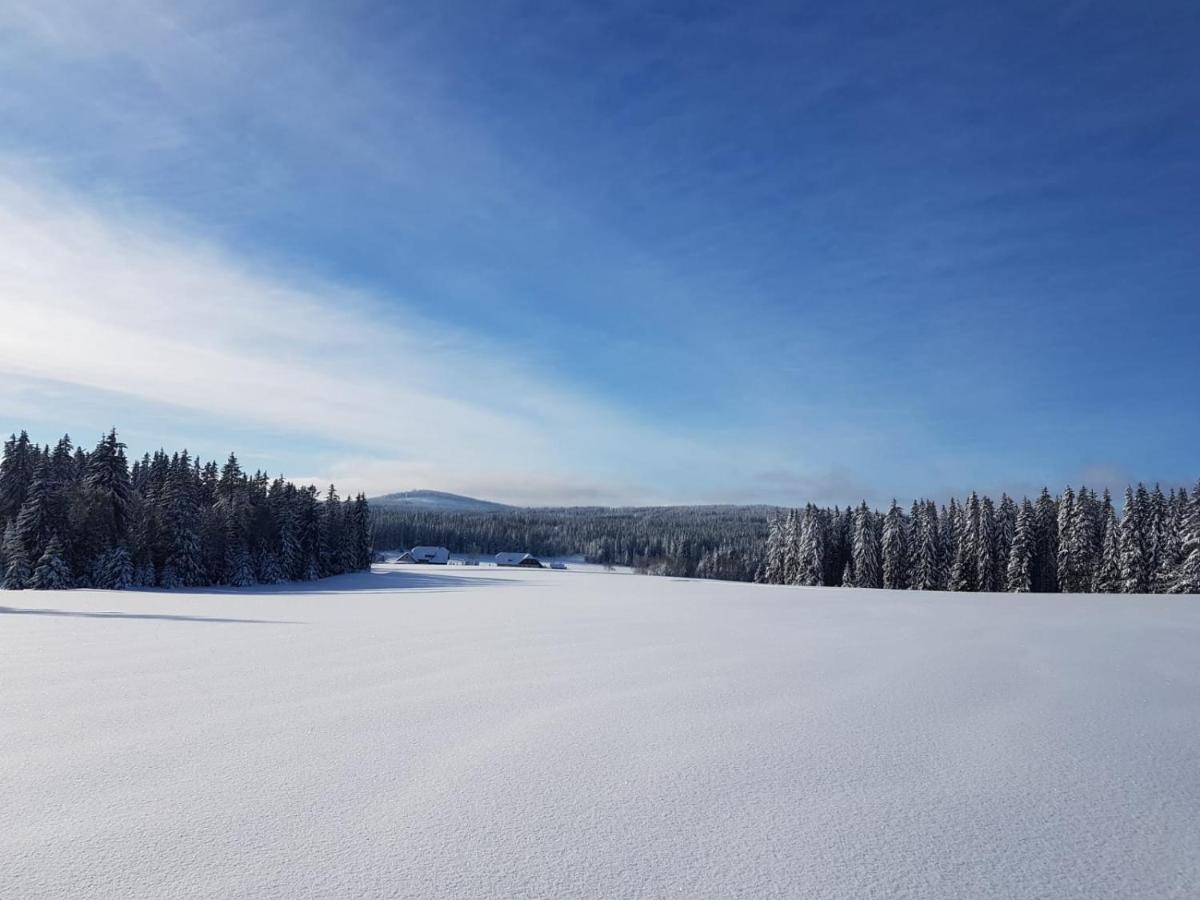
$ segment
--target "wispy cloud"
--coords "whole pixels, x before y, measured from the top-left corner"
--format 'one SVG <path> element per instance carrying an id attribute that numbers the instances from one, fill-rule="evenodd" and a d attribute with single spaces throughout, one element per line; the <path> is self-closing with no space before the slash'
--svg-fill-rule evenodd
<path id="1" fill-rule="evenodd" d="M 0 177 L 0 298 L 5 326 L 0 332 L 0 366 L 9 377 L 51 379 L 78 387 L 114 391 L 134 401 L 175 406 L 299 435 L 315 435 L 365 449 L 374 463 L 334 467 L 350 487 L 381 489 L 407 486 L 419 477 L 429 485 L 503 484 L 547 499 L 555 483 L 573 491 L 600 483 L 611 496 L 611 476 L 636 457 L 640 468 L 669 465 L 673 455 L 704 453 L 687 440 L 664 433 L 505 356 L 503 346 L 437 322 L 414 305 L 398 305 L 299 274 L 259 270 L 227 252 L 139 215 L 96 209 L 50 187 L 32 187 L 27 172 L 21 182 Z"/>
<path id="2" fill-rule="evenodd" d="M 96 3 L 0 2 L 0 299 L 5 315 L 0 412 L 36 408 L 52 382 L 56 409 L 111 408 L 116 424 L 188 409 L 187 431 L 249 436 L 258 448 L 312 446 L 273 456 L 290 472 L 377 490 L 430 486 L 520 500 L 880 502 L 962 486 L 1062 484 L 1095 458 L 1134 471 L 1188 472 L 1195 425 L 1185 416 L 1196 367 L 1188 342 L 1196 327 L 1194 126 L 1187 124 L 1194 42 L 1168 18 L 1151 27 L 1160 52 L 1145 54 L 1143 26 L 1114 8 L 1067 26 L 1052 12 L 1037 30 L 1007 12 L 913 10 L 872 0 L 804 12 L 780 1 L 725 7 L 566 4 L 533 13 L 519 1 L 339 5 L 226 0 L 190 6 L 155 0 Z M 1010 35 L 1021 34 L 1026 63 L 1014 68 Z"/>

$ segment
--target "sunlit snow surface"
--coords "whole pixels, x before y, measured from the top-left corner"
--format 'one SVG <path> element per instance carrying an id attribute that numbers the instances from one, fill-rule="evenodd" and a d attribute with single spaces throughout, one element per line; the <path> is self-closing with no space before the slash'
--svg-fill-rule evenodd
<path id="1" fill-rule="evenodd" d="M 592 573 L 386 567 L 309 586 L 202 593 L 0 593 L 0 894 L 5 898 L 464 897 L 1165 898 L 1200 897 L 1200 598 L 937 595 L 764 587 Z"/>

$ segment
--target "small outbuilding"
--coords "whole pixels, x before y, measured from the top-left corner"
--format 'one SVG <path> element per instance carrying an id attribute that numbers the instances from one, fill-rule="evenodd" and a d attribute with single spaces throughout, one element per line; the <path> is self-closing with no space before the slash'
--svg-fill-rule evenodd
<path id="1" fill-rule="evenodd" d="M 502 552 L 495 555 L 496 566 L 536 568 L 545 568 L 543 563 L 528 553 Z"/>
<path id="2" fill-rule="evenodd" d="M 401 555 L 397 560 L 398 563 L 408 563 L 438 565 L 446 565 L 449 561 L 449 549 L 442 547 L 415 547 Z"/>

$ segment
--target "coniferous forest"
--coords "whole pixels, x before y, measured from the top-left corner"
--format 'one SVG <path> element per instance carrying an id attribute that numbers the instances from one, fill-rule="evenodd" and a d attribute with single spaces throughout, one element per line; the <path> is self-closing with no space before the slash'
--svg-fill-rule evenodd
<path id="1" fill-rule="evenodd" d="M 420 543 L 441 544 L 469 554 L 518 549 L 540 555 L 582 554 L 591 562 L 624 565 L 653 574 L 786 584 L 961 591 L 1187 593 L 1200 592 L 1200 485 L 1192 492 L 1140 485 L 1126 489 L 1120 514 L 1109 494 L 1068 488 L 1058 497 L 1044 489 L 1035 501 L 973 495 L 941 506 L 929 500 L 917 501 L 907 512 L 894 503 L 886 513 L 861 506 L 782 510 L 765 507 L 559 508 L 458 512 L 383 508 L 372 511 L 379 547 L 405 547 Z"/>
<path id="2" fill-rule="evenodd" d="M 364 495 L 341 501 L 332 485 L 325 493 L 258 472 L 246 474 L 232 453 L 223 465 L 160 450 L 130 464 L 114 429 L 87 452 L 65 437 L 53 446 L 38 446 L 24 431 L 7 439 L 0 462 L 0 587 L 15 589 L 237 586 L 305 580 L 370 568 L 373 536 L 383 548 L 438 543 L 469 554 L 517 549 L 547 556 L 583 555 L 591 562 L 625 565 L 652 574 L 799 585 L 959 591 L 1154 593 L 1200 593 L 1200 483 L 1194 490 L 1127 487 L 1119 514 L 1110 494 L 1067 487 L 1059 497 L 1044 489 L 1035 501 L 972 495 L 943 505 L 920 499 L 907 512 L 894 502 L 885 514 L 866 506 L 780 510 L 772 507 L 554 508 L 476 512 L 370 509 Z"/>
<path id="3" fill-rule="evenodd" d="M 633 567 L 637 572 L 678 577 L 698 577 L 751 582 L 763 568 L 763 550 L 773 506 L 685 506 L 617 508 L 597 507 L 512 508 L 495 511 L 456 511 L 378 506 L 371 508 L 375 543 L 379 549 L 399 549 L 424 544 L 445 546 L 460 553 L 485 554 L 516 550 L 540 556 L 584 556 L 589 562 Z"/>
<path id="4" fill-rule="evenodd" d="M 92 451 L 76 448 L 66 435 L 54 446 L 37 446 L 24 431 L 5 442 L 0 468 L 0 522 L 4 525 L 0 548 L 0 586 L 6 589 L 98 588 L 236 586 L 312 579 L 369 568 L 371 557 L 370 512 L 364 495 L 341 501 L 332 485 L 322 498 L 315 487 L 301 487 L 263 473 L 245 474 L 233 453 L 222 466 L 190 457 L 187 451 L 147 454 L 130 466 L 115 430 L 103 436 Z"/>
<path id="5" fill-rule="evenodd" d="M 883 515 L 865 506 L 827 509 L 814 506 L 782 512 L 771 519 L 761 580 L 771 583 L 921 590 L 1100 593 L 1200 593 L 1200 483 L 1190 494 L 1184 489 L 1164 491 L 1140 484 L 1125 490 L 1120 516 L 1107 490 L 1102 497 L 1083 487 L 1077 493 L 1068 487 L 1057 498 L 1044 489 L 1035 502 L 1002 496 L 999 504 L 973 493 L 961 503 L 954 499 L 939 508 L 933 501 L 916 501 L 907 513 L 894 502 Z"/>

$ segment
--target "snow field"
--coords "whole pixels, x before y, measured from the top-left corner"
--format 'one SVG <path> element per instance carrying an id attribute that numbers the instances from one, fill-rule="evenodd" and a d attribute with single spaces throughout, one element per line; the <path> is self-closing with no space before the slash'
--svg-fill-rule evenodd
<path id="1" fill-rule="evenodd" d="M 0 897 L 448 897 L 1191 898 L 1200 891 L 1200 604 L 1188 597 L 955 595 L 787 588 L 594 573 L 378 566 L 374 572 L 303 585 L 202 592 L 6 592 L 0 599 Z"/>

